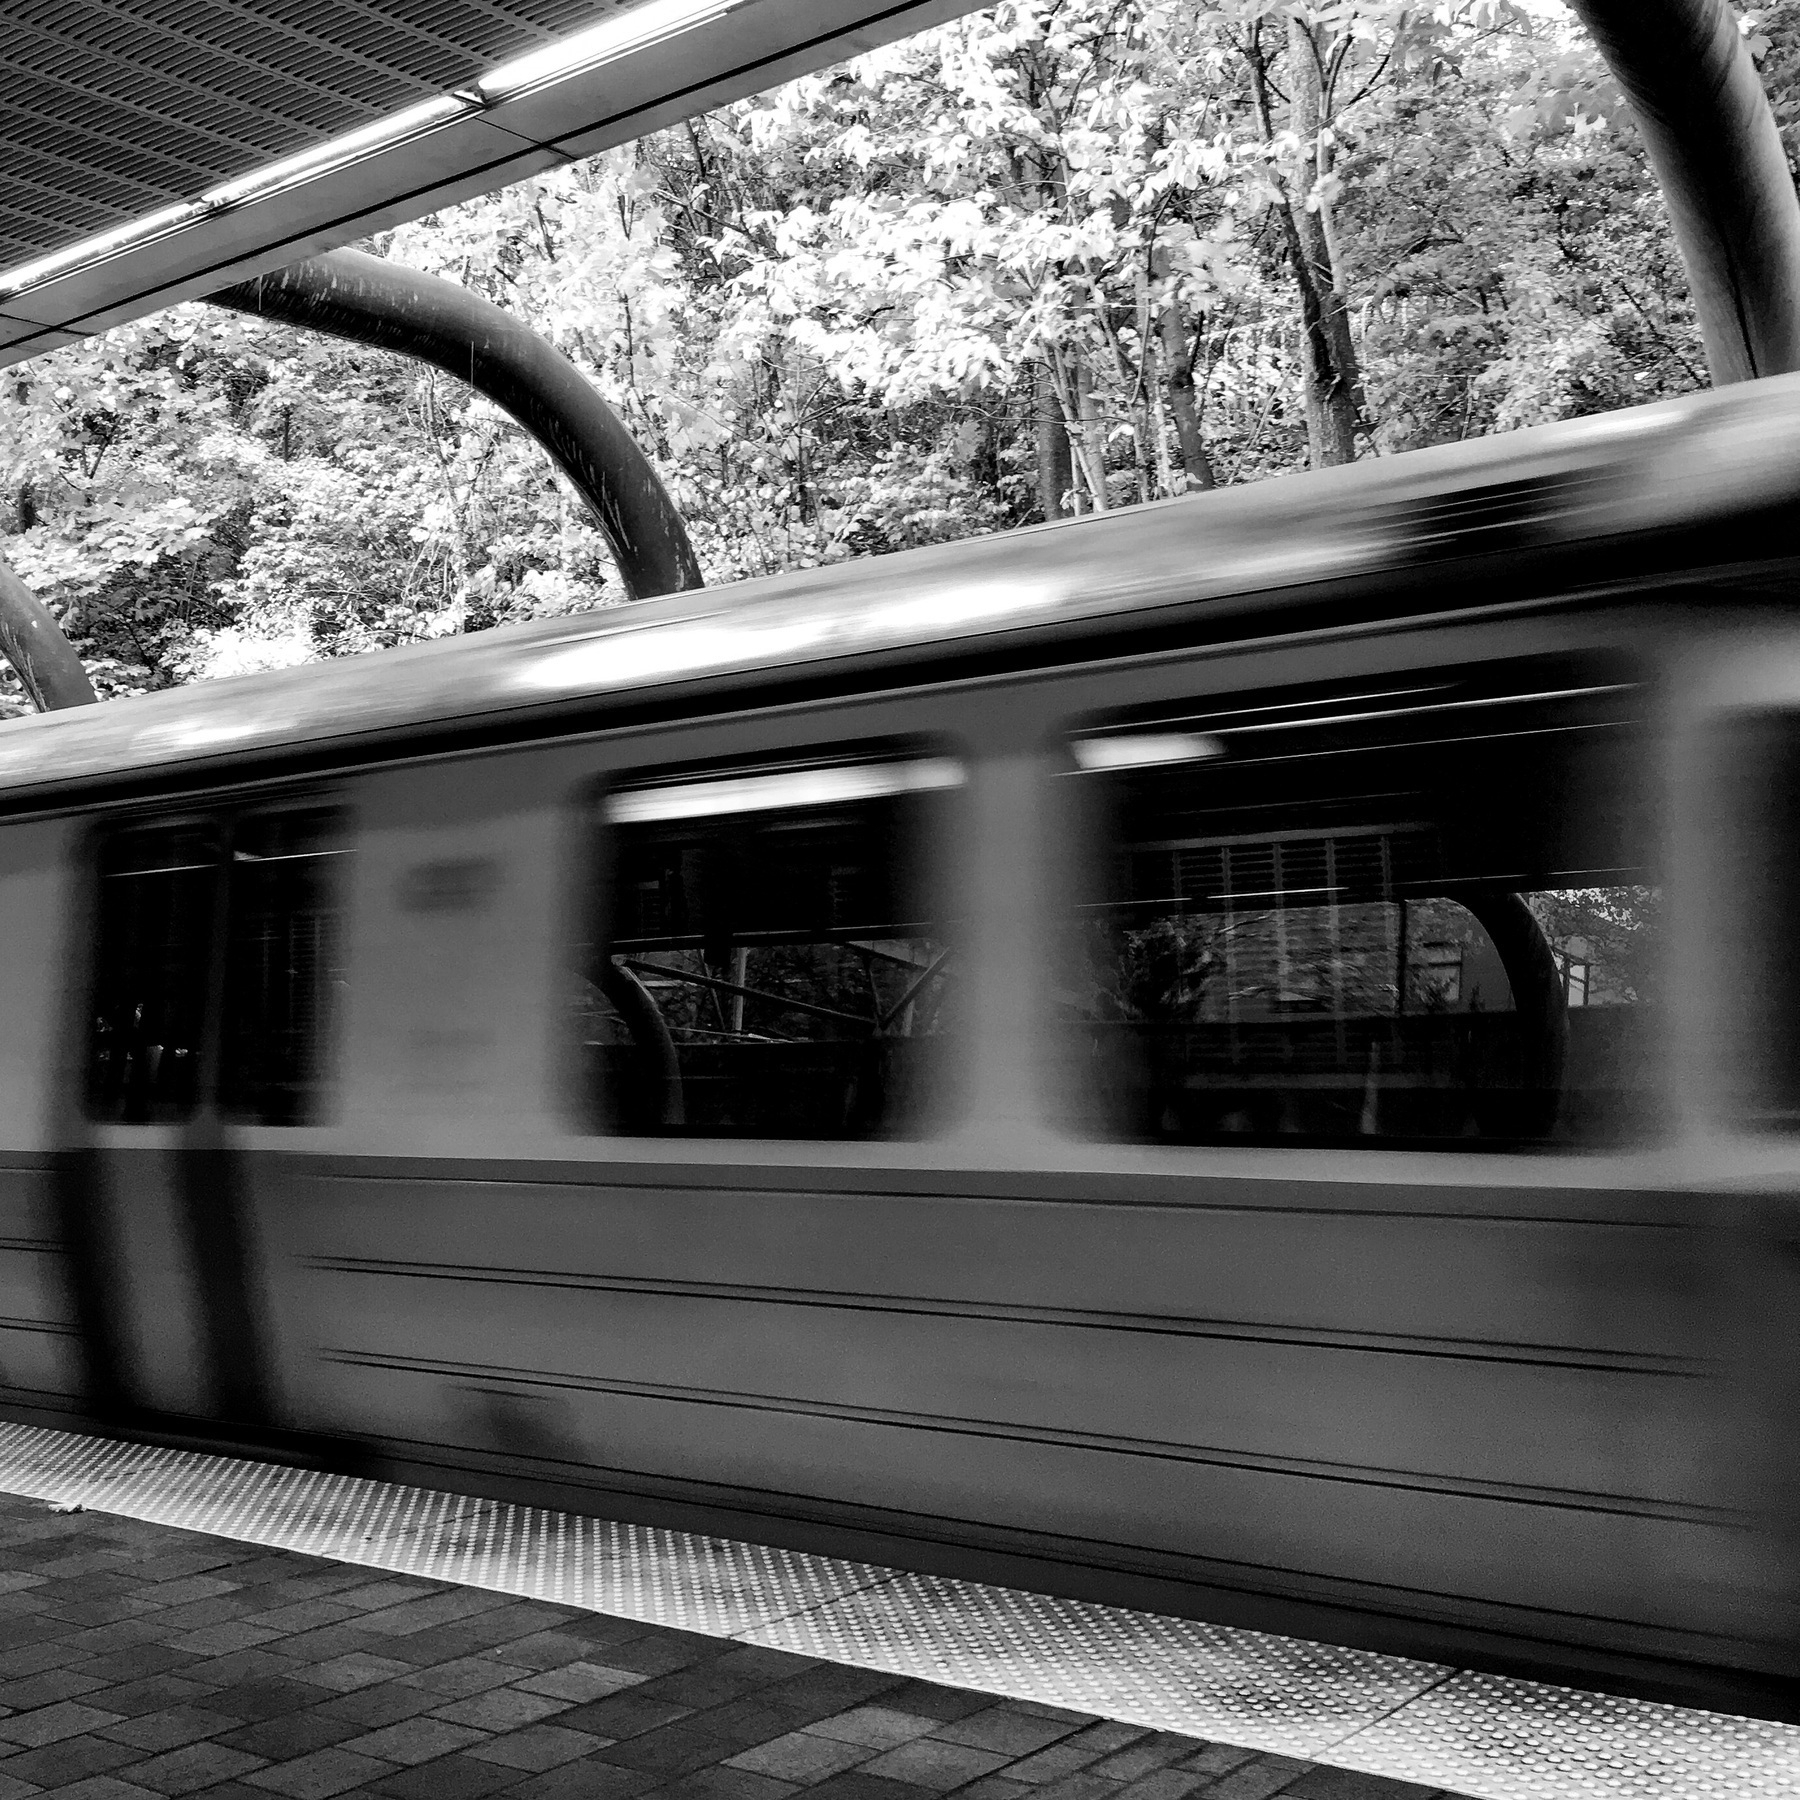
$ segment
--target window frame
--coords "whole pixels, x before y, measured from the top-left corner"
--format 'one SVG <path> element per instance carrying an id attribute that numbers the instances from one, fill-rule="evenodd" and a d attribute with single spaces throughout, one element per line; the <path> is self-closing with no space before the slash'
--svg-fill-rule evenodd
<path id="1" fill-rule="evenodd" d="M 1354 1146 L 1359 1156 L 1476 1153 L 1484 1158 L 1636 1155 L 1669 1141 L 1665 1114 L 1673 948 L 1666 916 L 1652 951 L 1660 989 L 1642 1013 L 1634 1054 L 1645 1077 L 1628 1103 L 1656 1116 L 1656 1123 L 1607 1124 L 1598 1136 L 1540 1136 L 1531 1131 L 1462 1139 L 1381 1131 L 1368 1136 L 1226 1130 L 1202 1136 L 1143 1134 L 1099 1118 L 1072 1122 L 1086 1084 L 1070 1054 L 1084 1027 L 1066 998 L 1079 986 L 1068 927 L 1092 909 L 1113 910 L 1107 866 L 1127 841 L 1112 831 L 1099 798 L 1111 778 L 1168 763 L 1193 764 L 1199 779 L 1239 720 L 1263 711 L 1280 724 L 1308 725 L 1312 705 L 1334 712 L 1354 698 L 1406 706 L 1405 692 L 1454 678 L 1505 685 L 1507 697 L 1559 699 L 1614 689 L 1636 695 L 1631 723 L 1649 754 L 1632 773 L 1633 826 L 1641 827 L 1641 859 L 1617 886 L 1671 891 L 1670 795 L 1658 753 L 1671 725 L 1667 671 L 1656 647 L 1632 635 L 1555 634 L 1550 641 L 1465 641 L 1432 632 L 1424 642 L 1440 654 L 1424 658 L 1350 657 L 1348 666 L 1294 669 L 1287 658 L 1251 656 L 1256 679 L 1218 684 L 1215 670 L 1172 664 L 1132 694 L 1062 710 L 1044 740 L 1047 789 L 1063 788 L 1069 799 L 1050 803 L 1060 820 L 1055 844 L 1076 872 L 1058 879 L 1045 953 L 1052 958 L 1043 1014 L 1053 1047 L 1042 1061 L 1041 1089 L 1060 1136 L 1098 1152 L 1330 1154 Z M 1593 672 L 1590 679 L 1538 686 L 1538 675 L 1555 666 Z M 1566 997 L 1566 973 L 1553 947 L 1550 955 L 1565 1017 L 1584 1008 Z M 1246 824 L 1244 838 L 1334 835 L 1323 818 L 1316 829 L 1257 833 Z M 1136 739 L 1146 755 L 1111 755 L 1106 739 Z M 1476 889 L 1448 877 L 1440 898 L 1453 902 Z M 1406 976 L 1423 974 L 1423 944 L 1406 952 Z M 1395 830 L 1434 828 L 1437 822 L 1396 815 Z M 1569 1085 L 1563 1076 L 1562 1097 L 1604 1092 Z M 1103 777 L 1090 783 L 1061 779 L 1078 773 Z M 1259 802 L 1254 817 L 1271 824 L 1266 802 Z M 1334 755 L 1363 746 L 1329 745 Z M 1570 726 L 1611 723 L 1599 716 Z M 1457 733 L 1473 744 L 1483 733 Z M 1466 958 L 1460 986 L 1469 987 Z"/>
<path id="2" fill-rule="evenodd" d="M 967 745 L 944 733 L 926 736 L 885 735 L 866 739 L 840 739 L 620 767 L 587 783 L 577 798 L 579 883 L 566 979 L 596 992 L 617 936 L 618 833 L 657 820 L 615 820 L 607 811 L 620 797 L 792 773 L 798 775 L 833 769 L 851 771 L 897 764 L 947 764 L 953 777 L 865 798 L 898 798 L 909 792 L 941 791 L 955 808 L 967 808 L 975 761 Z M 678 1129 L 638 1132 L 611 1122 L 578 1025 L 565 1027 L 566 1108 L 577 1133 L 619 1144 L 665 1144 L 703 1152 L 707 1147 L 803 1144 L 816 1151 L 879 1143 L 919 1143 L 943 1136 L 962 1122 L 962 1102 L 941 1102 L 908 1128 L 867 1133 L 791 1137 L 772 1132 L 740 1133 Z M 952 828 L 925 879 L 947 905 L 940 924 L 963 936 L 962 963 L 968 961 L 970 874 L 953 851 L 963 832 Z M 971 1047 L 960 1041 L 948 1045 L 932 1071 L 947 1092 L 957 1091 L 950 1078 Z M 761 812 L 790 820 L 806 809 L 803 804 L 693 812 L 695 821 Z"/>
<path id="3" fill-rule="evenodd" d="M 92 935 L 86 958 L 78 1110 L 91 1123 L 133 1130 L 187 1126 L 211 1113 L 210 1092 L 216 1084 L 217 1032 L 221 963 L 219 955 L 229 837 L 220 815 L 211 809 L 183 808 L 157 812 L 116 815 L 96 823 L 89 832 L 82 867 L 91 907 Z M 96 1096 L 99 1022 L 108 968 L 106 922 L 107 855 L 112 846 L 136 836 L 179 831 L 185 827 L 212 832 L 217 852 L 209 873 L 209 915 L 196 937 L 202 994 L 196 1022 L 195 1073 L 192 1103 L 181 1110 L 136 1117 L 123 1107 L 101 1107 Z"/>
<path id="4" fill-rule="evenodd" d="M 292 1120 L 278 1120 L 227 1099 L 223 1068 L 232 1008 L 231 973 L 234 915 L 233 874 L 235 845 L 245 827 L 286 815 L 319 813 L 331 815 L 331 834 L 340 847 L 325 854 L 347 856 L 355 854 L 358 824 L 355 810 L 337 789 L 305 789 L 277 799 L 269 796 L 230 798 L 219 803 L 120 810 L 95 819 L 86 830 L 79 865 L 91 904 L 92 938 L 83 969 L 78 1114 L 92 1125 L 131 1131 L 189 1127 L 207 1119 L 234 1126 L 287 1132 L 330 1125 L 339 1111 L 344 1022 L 341 1008 L 322 1032 L 315 1108 Z M 139 1119 L 96 1104 L 94 1082 L 95 1038 L 105 972 L 102 887 L 107 849 L 124 838 L 186 827 L 211 829 L 217 846 L 209 916 L 202 935 L 203 996 L 198 1025 L 197 1072 L 193 1104 L 184 1111 Z M 341 980 L 348 971 L 350 883 L 339 879 L 335 911 L 345 921 L 338 960 Z"/>

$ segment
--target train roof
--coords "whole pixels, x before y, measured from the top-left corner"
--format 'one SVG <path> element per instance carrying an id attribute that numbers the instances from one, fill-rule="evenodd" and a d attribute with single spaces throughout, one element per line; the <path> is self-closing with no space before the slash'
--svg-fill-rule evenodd
<path id="1" fill-rule="evenodd" d="M 1792 521 L 1800 496 L 1800 375 L 1093 516 L 270 673 L 220 680 L 0 724 L 0 802 L 29 804 L 85 788 L 180 784 L 226 777 L 242 764 L 346 762 L 416 744 L 604 726 L 655 711 L 702 710 L 808 684 L 896 685 L 950 668 L 1077 660 L 1163 641 L 1259 635 L 1317 621 L 1447 610 L 1481 597 L 1483 569 L 1519 594 L 1556 592 L 1575 574 L 1588 585 L 1792 554 Z"/>

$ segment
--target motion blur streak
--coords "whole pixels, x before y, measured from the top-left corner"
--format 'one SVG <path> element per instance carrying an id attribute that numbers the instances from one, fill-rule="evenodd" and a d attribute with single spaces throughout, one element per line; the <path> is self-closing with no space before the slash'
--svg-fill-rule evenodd
<path id="1" fill-rule="evenodd" d="M 507 1500 L 723 1535 L 1451 1664 L 1795 1717 L 1800 1096 L 1800 629 L 1794 610 L 1800 379 L 1582 421 L 1015 534 L 0 727 L 0 947 L 10 1027 L 0 1043 L 0 1399 L 13 1419 L 243 1449 Z"/>

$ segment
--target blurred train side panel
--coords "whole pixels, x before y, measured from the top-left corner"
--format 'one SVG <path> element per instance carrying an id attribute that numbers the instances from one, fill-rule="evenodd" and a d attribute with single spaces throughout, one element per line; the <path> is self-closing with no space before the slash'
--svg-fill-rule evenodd
<path id="1" fill-rule="evenodd" d="M 1754 1710 L 1794 1713 L 1800 1157 L 1800 616 L 1794 612 L 1800 382 L 1777 381 L 1668 407 L 587 618 L 31 721 L 1 729 L 0 1407 L 17 1417 L 347 1460 L 414 1479 Z"/>

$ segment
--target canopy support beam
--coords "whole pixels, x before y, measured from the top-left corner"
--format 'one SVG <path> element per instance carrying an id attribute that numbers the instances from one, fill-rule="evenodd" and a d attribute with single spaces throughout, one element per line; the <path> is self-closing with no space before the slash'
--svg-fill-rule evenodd
<path id="1" fill-rule="evenodd" d="M 528 325 L 460 285 L 364 253 L 336 249 L 207 296 L 215 304 L 385 349 L 443 369 L 495 403 L 541 444 L 582 495 L 612 550 L 623 583 L 632 599 L 700 588 L 704 581 L 682 520 L 656 469 L 610 406 L 574 365 Z"/>
<path id="2" fill-rule="evenodd" d="M 40 712 L 96 702 L 97 696 L 79 656 L 50 611 L 0 556 L 0 651 L 17 673 L 32 704 Z"/>
<path id="3" fill-rule="evenodd" d="M 1633 106 L 1653 168 L 1663 189 L 1698 311 L 1713 385 L 1800 370 L 1800 205 L 1769 102 L 1732 8 L 1722 0 L 1571 0 Z"/>

